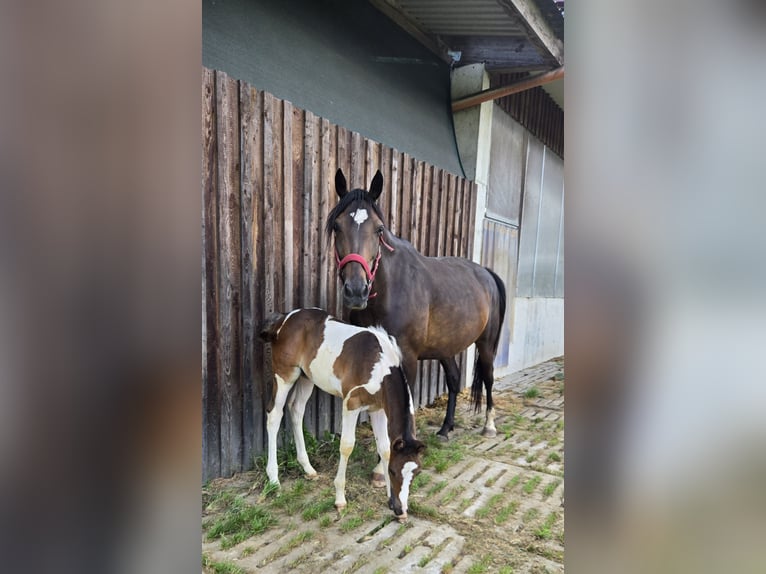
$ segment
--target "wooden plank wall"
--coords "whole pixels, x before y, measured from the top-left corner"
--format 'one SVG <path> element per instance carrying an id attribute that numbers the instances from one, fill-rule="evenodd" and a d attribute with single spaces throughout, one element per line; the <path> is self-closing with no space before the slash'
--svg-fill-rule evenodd
<path id="1" fill-rule="evenodd" d="M 384 174 L 384 191 L 379 202 L 393 233 L 407 239 L 424 254 L 468 256 L 472 251 L 476 184 L 350 131 L 216 70 L 204 69 L 202 74 L 203 318 L 203 481 L 252 468 L 254 457 L 266 450 L 265 408 L 272 404 L 269 350 L 257 339 L 257 328 L 268 313 L 315 305 L 342 317 L 332 245 L 323 232 L 325 218 L 336 202 L 334 179 L 336 168 L 342 168 L 351 187 L 367 187 L 377 168 Z M 340 401 L 315 389 L 307 408 L 304 425 L 314 434 L 340 431 Z M 438 362 L 422 361 L 413 395 L 418 406 L 428 404 L 447 390 Z"/>

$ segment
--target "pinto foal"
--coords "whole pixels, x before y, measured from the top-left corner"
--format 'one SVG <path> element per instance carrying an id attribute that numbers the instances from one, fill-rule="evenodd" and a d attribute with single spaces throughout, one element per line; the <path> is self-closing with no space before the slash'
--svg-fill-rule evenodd
<path id="1" fill-rule="evenodd" d="M 336 494 L 335 506 L 339 509 L 345 508 L 345 476 L 348 459 L 354 447 L 357 420 L 362 411 L 368 410 L 379 454 L 383 464 L 390 507 L 401 522 L 407 518 L 407 503 L 410 485 L 420 468 L 420 455 L 426 445 L 415 438 L 414 410 L 409 388 L 401 366 L 401 351 L 393 338 L 380 328 L 362 328 L 339 321 L 320 309 L 297 309 L 287 314 L 275 313 L 268 317 L 260 329 L 260 338 L 272 344 L 272 359 L 274 375 L 274 403 L 267 416 L 268 444 L 267 476 L 271 482 L 279 484 L 276 457 L 276 440 L 286 400 L 290 410 L 298 461 L 309 479 L 318 476 L 308 459 L 302 429 L 305 406 L 315 385 L 329 394 L 342 398 L 343 403 L 340 459 L 335 480 Z M 294 387 L 294 391 L 288 400 L 288 392 Z"/>

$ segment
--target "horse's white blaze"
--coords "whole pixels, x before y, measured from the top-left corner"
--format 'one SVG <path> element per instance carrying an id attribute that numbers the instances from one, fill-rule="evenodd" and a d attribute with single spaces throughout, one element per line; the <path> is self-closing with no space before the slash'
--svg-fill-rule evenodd
<path id="1" fill-rule="evenodd" d="M 402 507 L 403 512 L 407 512 L 407 504 L 410 485 L 414 477 L 414 472 L 418 465 L 417 463 L 411 461 L 406 463 L 405 463 L 402 469 L 402 475 L 403 479 L 399 497 Z"/>
<path id="2" fill-rule="evenodd" d="M 365 221 L 369 218 L 367 210 L 362 208 L 350 213 L 350 215 L 353 219 L 355 223 L 359 226 Z"/>

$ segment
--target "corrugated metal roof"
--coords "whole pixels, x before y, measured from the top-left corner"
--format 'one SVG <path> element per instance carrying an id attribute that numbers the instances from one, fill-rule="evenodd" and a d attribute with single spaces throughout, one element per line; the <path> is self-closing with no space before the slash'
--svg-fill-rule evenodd
<path id="1" fill-rule="evenodd" d="M 473 0 L 469 2 L 462 0 L 401 0 L 397 3 L 401 9 L 412 17 L 424 28 L 435 34 L 444 35 L 489 35 L 526 36 L 526 30 L 495 0 Z"/>

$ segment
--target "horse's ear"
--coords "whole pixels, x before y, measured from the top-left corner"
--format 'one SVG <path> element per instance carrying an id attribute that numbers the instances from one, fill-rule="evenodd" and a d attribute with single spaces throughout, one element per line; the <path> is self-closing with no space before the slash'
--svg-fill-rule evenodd
<path id="1" fill-rule="evenodd" d="M 392 447 L 393 451 L 397 452 L 401 451 L 405 448 L 406 444 L 404 440 L 402 438 L 398 438 L 393 442 Z"/>
<path id="2" fill-rule="evenodd" d="M 383 189 L 383 177 L 381 172 L 378 169 L 371 182 L 369 192 L 370 196 L 375 202 L 381 194 Z"/>
<path id="3" fill-rule="evenodd" d="M 336 171 L 335 180 L 336 193 L 341 199 L 348 193 L 347 184 L 344 174 L 340 168 Z"/>

